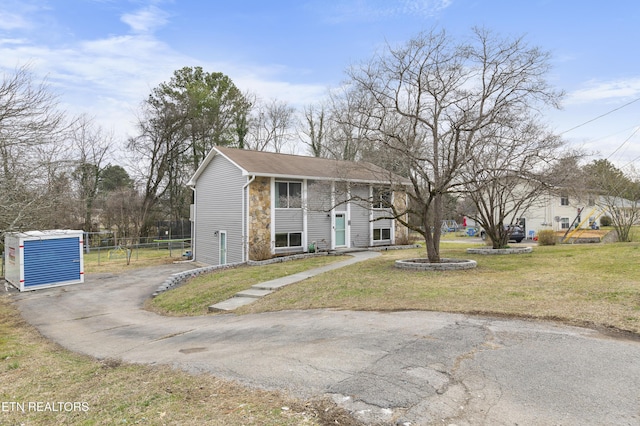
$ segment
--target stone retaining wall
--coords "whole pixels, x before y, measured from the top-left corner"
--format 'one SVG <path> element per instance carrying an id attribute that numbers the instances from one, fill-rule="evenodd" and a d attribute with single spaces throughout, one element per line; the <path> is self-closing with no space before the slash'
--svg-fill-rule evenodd
<path id="1" fill-rule="evenodd" d="M 532 253 L 532 247 L 514 247 L 512 248 L 495 249 L 491 248 L 469 248 L 465 251 L 469 254 L 494 255 L 522 254 L 528 253 Z"/>

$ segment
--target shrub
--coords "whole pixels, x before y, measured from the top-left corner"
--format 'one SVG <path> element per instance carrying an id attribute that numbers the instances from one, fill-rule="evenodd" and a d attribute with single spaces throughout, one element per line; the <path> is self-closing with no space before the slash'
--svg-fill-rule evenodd
<path id="1" fill-rule="evenodd" d="M 538 244 L 541 245 L 555 245 L 557 242 L 556 233 L 552 230 L 543 230 L 538 232 Z"/>
<path id="2" fill-rule="evenodd" d="M 612 219 L 608 216 L 605 215 L 600 218 L 600 226 L 604 227 L 609 226 L 611 226 L 612 222 Z"/>

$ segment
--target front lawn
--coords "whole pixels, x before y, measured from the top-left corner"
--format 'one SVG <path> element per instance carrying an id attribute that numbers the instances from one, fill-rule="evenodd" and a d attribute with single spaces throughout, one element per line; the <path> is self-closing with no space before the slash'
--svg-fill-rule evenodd
<path id="1" fill-rule="evenodd" d="M 266 265 L 254 266 L 241 266 L 231 269 L 223 270 L 191 279 L 185 284 L 170 291 L 159 294 L 156 298 L 147 301 L 145 307 L 150 310 L 164 315 L 199 315 L 208 314 L 208 306 L 232 297 L 238 292 L 249 289 L 252 285 L 262 282 L 297 273 L 345 259 L 341 256 L 318 256 L 304 259 Z"/>
<path id="2" fill-rule="evenodd" d="M 442 257 L 471 258 L 478 262 L 478 269 L 463 271 L 433 272 L 402 271 L 392 265 L 396 259 L 424 256 L 423 249 L 402 250 L 385 252 L 378 258 L 332 271 L 286 287 L 250 305 L 237 309 L 237 313 L 262 312 L 275 310 L 324 308 L 391 311 L 398 310 L 424 310 L 502 315 L 518 317 L 561 320 L 566 323 L 616 328 L 640 333 L 640 243 L 631 243 L 537 246 L 531 254 L 500 256 L 467 255 L 466 248 L 472 245 L 457 243 L 442 243 Z M 243 271 L 227 271 L 224 280 L 218 273 L 202 277 L 197 285 L 212 290 Z M 184 309 L 181 314 L 202 314 L 207 306 L 220 300 L 214 298 L 203 298 L 201 309 Z M 267 280 L 270 266 L 257 272 L 261 279 Z M 246 289 L 254 282 L 247 282 Z"/>

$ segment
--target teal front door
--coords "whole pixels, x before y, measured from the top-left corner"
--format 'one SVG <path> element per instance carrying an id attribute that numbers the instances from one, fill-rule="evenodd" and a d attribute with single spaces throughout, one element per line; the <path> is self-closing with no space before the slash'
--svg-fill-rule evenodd
<path id="1" fill-rule="evenodd" d="M 346 215 L 343 213 L 336 213 L 335 218 L 335 226 L 334 230 L 335 242 L 336 247 L 346 246 Z"/>

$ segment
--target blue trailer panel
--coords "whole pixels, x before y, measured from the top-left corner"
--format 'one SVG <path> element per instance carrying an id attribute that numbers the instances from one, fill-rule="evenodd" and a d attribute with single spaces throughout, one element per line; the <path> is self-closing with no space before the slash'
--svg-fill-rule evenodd
<path id="1" fill-rule="evenodd" d="M 6 280 L 22 291 L 84 282 L 83 253 L 83 231 L 54 230 L 52 231 L 37 231 L 7 234 L 5 238 L 6 258 Z"/>
<path id="2" fill-rule="evenodd" d="M 24 286 L 28 287 L 63 282 L 72 281 L 80 279 L 80 254 L 78 238 L 60 238 L 58 239 L 24 241 Z"/>

